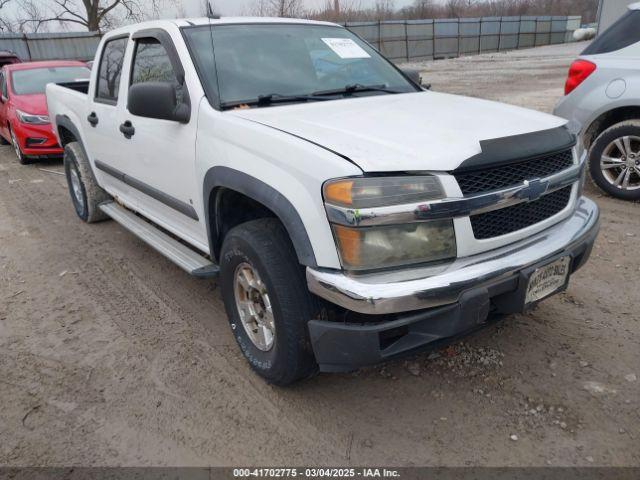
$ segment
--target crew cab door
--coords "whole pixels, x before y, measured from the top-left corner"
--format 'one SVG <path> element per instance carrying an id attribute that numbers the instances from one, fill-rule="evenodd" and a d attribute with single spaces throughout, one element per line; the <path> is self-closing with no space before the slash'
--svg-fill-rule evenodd
<path id="1" fill-rule="evenodd" d="M 123 85 L 123 69 L 129 43 L 129 35 L 120 35 L 106 40 L 101 51 L 100 57 L 96 66 L 97 70 L 89 95 L 87 111 L 81 115 L 80 121 L 84 123 L 85 146 L 94 165 L 94 171 L 99 180 L 101 186 L 118 199 L 130 207 L 135 207 L 131 194 L 131 189 L 116 173 L 122 171 L 130 161 L 121 148 L 124 142 L 118 128 L 121 111 L 124 107 L 122 93 L 127 87 Z"/>
<path id="2" fill-rule="evenodd" d="M 181 59 L 189 60 L 186 46 L 179 54 L 169 33 L 160 29 L 140 30 L 132 35 L 132 51 L 126 74 L 128 88 L 142 82 L 160 82 L 172 84 L 175 88 L 177 104 L 184 103 L 192 110 L 188 123 L 170 120 L 151 118 L 131 114 L 126 106 L 117 114 L 120 131 L 118 145 L 122 146 L 121 155 L 128 160 L 121 170 L 127 177 L 128 183 L 134 186 L 133 194 L 139 212 L 156 223 L 207 252 L 208 246 L 200 192 L 196 181 L 195 166 L 196 121 L 198 100 L 193 94 L 199 84 L 193 68 L 185 72 Z"/>

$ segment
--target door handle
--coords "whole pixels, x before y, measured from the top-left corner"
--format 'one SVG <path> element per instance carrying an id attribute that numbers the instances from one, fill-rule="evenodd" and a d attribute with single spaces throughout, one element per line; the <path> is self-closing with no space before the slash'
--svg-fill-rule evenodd
<path id="1" fill-rule="evenodd" d="M 127 120 L 122 124 L 119 127 L 120 132 L 126 137 L 124 138 L 130 139 L 135 133 L 135 129 L 130 121 Z"/>
<path id="2" fill-rule="evenodd" d="M 91 112 L 87 117 L 87 121 L 94 127 L 99 123 L 99 121 L 98 117 L 95 112 Z"/>

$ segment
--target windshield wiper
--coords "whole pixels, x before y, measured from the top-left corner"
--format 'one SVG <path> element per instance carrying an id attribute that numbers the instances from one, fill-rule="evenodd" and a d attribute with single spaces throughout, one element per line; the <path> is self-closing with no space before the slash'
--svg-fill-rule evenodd
<path id="1" fill-rule="evenodd" d="M 307 95 L 286 95 L 275 93 L 271 93 L 273 94 L 261 95 L 255 99 L 240 101 L 225 102 L 221 104 L 221 107 L 226 109 L 245 106 L 267 106 L 276 103 L 282 103 L 300 101 L 315 101 L 330 100 L 330 98 L 322 98 L 317 96 Z"/>
<path id="2" fill-rule="evenodd" d="M 403 93 L 403 92 L 387 88 L 385 84 L 379 85 L 371 85 L 355 84 L 351 84 L 341 88 L 329 90 L 317 91 L 312 94 L 314 96 L 327 96 L 345 94 L 352 94 L 358 92 L 371 92 L 371 91 L 388 93 L 393 94 Z"/>

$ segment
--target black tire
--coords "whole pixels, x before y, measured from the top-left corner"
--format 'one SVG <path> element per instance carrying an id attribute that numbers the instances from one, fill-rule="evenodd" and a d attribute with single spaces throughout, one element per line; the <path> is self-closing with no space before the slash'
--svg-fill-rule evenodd
<path id="1" fill-rule="evenodd" d="M 11 143 L 14 149 L 17 158 L 20 164 L 25 165 L 31 163 L 30 159 L 24 155 L 12 129 L 9 127 L 11 138 Z"/>
<path id="2" fill-rule="evenodd" d="M 103 190 L 97 183 L 90 166 L 84 155 L 83 150 L 78 142 L 71 142 L 66 145 L 64 149 L 64 168 L 68 187 L 74 208 L 79 218 L 88 223 L 93 223 L 110 218 L 99 209 L 100 204 L 111 199 L 108 193 Z M 74 179 L 78 179 L 77 188 L 74 188 Z"/>
<path id="3" fill-rule="evenodd" d="M 304 270 L 298 262 L 293 246 L 285 229 L 277 219 L 267 218 L 247 222 L 230 230 L 224 240 L 221 252 L 219 283 L 228 317 L 235 338 L 242 352 L 254 371 L 270 383 L 285 386 L 315 374 L 318 370 L 308 335 L 307 322 L 314 317 L 315 303 L 306 286 Z M 241 320 L 235 297 L 235 279 L 237 267 L 246 263 L 256 270 L 266 287 L 272 308 L 275 326 L 275 333 L 272 348 L 267 351 L 260 350 L 250 338 Z"/>
<path id="4" fill-rule="evenodd" d="M 627 200 L 640 200 L 640 188 L 635 190 L 626 190 L 613 185 L 605 176 L 601 168 L 601 158 L 608 146 L 617 139 L 627 136 L 631 136 L 640 137 L 640 120 L 630 120 L 618 123 L 608 128 L 601 133 L 592 144 L 589 153 L 589 169 L 592 180 L 602 191 L 614 197 Z M 637 173 L 632 173 L 632 179 L 640 178 L 640 158 L 634 158 L 638 163 L 635 165 Z M 635 150 L 634 155 L 640 154 L 640 150 Z M 612 172 L 618 172 L 618 170 L 612 170 Z"/>
<path id="5" fill-rule="evenodd" d="M 10 141 L 6 139 L 1 135 L 0 136 L 0 145 L 10 145 L 11 143 Z"/>

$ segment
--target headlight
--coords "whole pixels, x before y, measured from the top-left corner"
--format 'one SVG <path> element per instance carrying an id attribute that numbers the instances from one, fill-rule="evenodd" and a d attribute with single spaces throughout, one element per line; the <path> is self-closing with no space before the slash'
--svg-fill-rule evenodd
<path id="1" fill-rule="evenodd" d="M 412 203 L 440 198 L 443 196 L 443 190 L 437 177 L 431 176 L 407 176 L 403 177 L 369 177 L 342 179 L 326 182 L 323 189 L 324 199 L 328 203 L 345 207 L 358 208 L 376 207 Z"/>
<path id="2" fill-rule="evenodd" d="M 344 268 L 352 270 L 363 270 L 394 267 L 410 264 L 430 262 L 452 258 L 456 257 L 456 245 L 452 219 L 389 226 L 352 228 L 339 225 L 332 225 L 341 261 Z"/>
<path id="3" fill-rule="evenodd" d="M 26 113 L 16 109 L 16 114 L 20 122 L 27 124 L 38 125 L 45 125 L 50 123 L 49 117 L 46 115 L 39 115 Z"/>
<path id="4" fill-rule="evenodd" d="M 347 270 L 366 270 L 395 267 L 412 264 L 438 261 L 456 257 L 456 244 L 452 219 L 415 222 L 415 207 L 422 202 L 443 198 L 444 192 L 438 177 L 427 175 L 415 176 L 387 177 L 364 177 L 342 179 L 326 182 L 323 188 L 324 199 L 332 224 L 333 232 L 342 265 Z M 389 206 L 396 214 L 406 207 L 409 218 L 407 223 L 399 223 L 388 216 Z M 348 219 L 369 218 L 370 226 L 354 226 Z M 337 210 L 339 215 L 333 215 Z"/>

